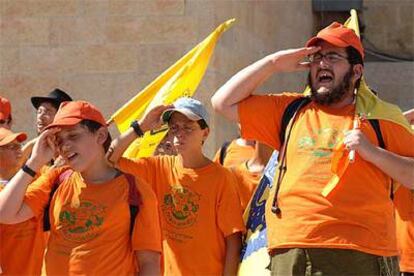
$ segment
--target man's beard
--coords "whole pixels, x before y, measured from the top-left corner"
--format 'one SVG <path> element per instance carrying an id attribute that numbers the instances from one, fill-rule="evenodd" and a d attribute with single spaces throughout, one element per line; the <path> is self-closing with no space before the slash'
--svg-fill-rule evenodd
<path id="1" fill-rule="evenodd" d="M 340 102 L 346 96 L 350 89 L 352 83 L 351 80 L 353 73 L 352 66 L 344 76 L 342 80 L 339 84 L 328 91 L 322 93 L 318 93 L 313 86 L 312 79 L 310 73 L 308 75 L 308 84 L 311 89 L 311 99 L 315 102 L 321 105 L 326 105 L 328 106 L 332 104 Z"/>

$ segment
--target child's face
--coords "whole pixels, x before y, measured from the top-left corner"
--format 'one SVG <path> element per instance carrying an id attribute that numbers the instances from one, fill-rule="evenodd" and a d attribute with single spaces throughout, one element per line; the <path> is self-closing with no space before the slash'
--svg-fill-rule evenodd
<path id="1" fill-rule="evenodd" d="M 197 152 L 201 150 L 203 142 L 208 136 L 208 129 L 201 129 L 198 123 L 189 119 L 184 115 L 178 112 L 174 112 L 171 117 L 169 124 L 169 131 L 173 138 L 173 143 L 178 153 L 190 152 L 195 151 Z"/>
<path id="2" fill-rule="evenodd" d="M 20 159 L 22 156 L 21 144 L 17 141 L 15 140 L 10 143 L 6 145 L 2 146 L 0 146 L 0 166 L 1 166 L 10 170 L 17 169 L 20 165 Z"/>
<path id="3" fill-rule="evenodd" d="M 76 171 L 82 172 L 86 170 L 95 163 L 100 156 L 103 155 L 102 138 L 99 132 L 99 130 L 93 134 L 87 127 L 78 124 L 70 127 L 62 127 L 62 130 L 56 134 L 56 142 L 59 154 L 64 158 L 66 164 Z"/>

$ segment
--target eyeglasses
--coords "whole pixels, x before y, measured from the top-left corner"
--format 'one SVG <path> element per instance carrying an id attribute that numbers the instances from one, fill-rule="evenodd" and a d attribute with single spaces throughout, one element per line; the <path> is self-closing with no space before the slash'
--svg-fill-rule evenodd
<path id="1" fill-rule="evenodd" d="M 340 54 L 333 52 L 328 53 L 324 54 L 318 52 L 308 57 L 310 62 L 313 63 L 318 63 L 322 61 L 322 59 L 325 59 L 325 61 L 331 64 L 337 63 L 338 62 L 342 60 L 348 60 L 348 57 L 340 55 Z"/>
<path id="2" fill-rule="evenodd" d="M 0 149 L 9 150 L 16 151 L 21 150 L 22 146 L 21 144 L 14 143 L 12 144 L 8 144 L 4 146 L 0 146 Z"/>
<path id="3" fill-rule="evenodd" d="M 189 134 L 196 130 L 196 128 L 194 127 L 189 126 L 185 125 L 182 127 L 181 127 L 177 125 L 170 125 L 169 128 L 169 132 L 174 135 L 178 134 L 181 130 L 182 131 L 186 134 Z"/>

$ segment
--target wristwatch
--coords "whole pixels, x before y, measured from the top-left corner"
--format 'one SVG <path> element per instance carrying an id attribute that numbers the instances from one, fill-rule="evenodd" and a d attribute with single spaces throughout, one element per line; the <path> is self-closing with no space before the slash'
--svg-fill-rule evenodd
<path id="1" fill-rule="evenodd" d="M 21 168 L 23 172 L 24 172 L 34 178 L 35 176 L 36 178 L 36 172 L 28 166 L 25 163 Z"/>
<path id="2" fill-rule="evenodd" d="M 130 128 L 131 126 L 138 137 L 142 137 L 144 134 L 144 133 L 141 128 L 139 124 L 135 119 L 130 125 Z"/>

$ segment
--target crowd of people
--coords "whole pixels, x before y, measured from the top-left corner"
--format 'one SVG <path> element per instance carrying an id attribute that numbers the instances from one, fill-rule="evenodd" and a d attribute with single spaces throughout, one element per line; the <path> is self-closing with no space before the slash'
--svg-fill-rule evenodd
<path id="1" fill-rule="evenodd" d="M 368 89 L 364 89 L 364 50 L 359 38 L 353 31 L 335 22 L 310 39 L 304 48 L 284 50 L 271 54 L 241 70 L 222 86 L 211 99 L 212 107 L 219 113 L 239 124 L 240 137 L 225 143 L 211 161 L 202 151 L 211 130 L 210 117 L 204 105 L 199 100 L 183 97 L 169 105 L 155 106 L 138 121 L 133 121 L 126 132 L 112 139 L 102 112 L 91 103 L 73 99 L 61 89 L 56 89 L 45 96 L 32 97 L 31 102 L 36 112 L 37 137 L 26 143 L 27 135 L 23 132 L 14 132 L 11 103 L 0 95 L 0 274 L 11 275 L 237 275 L 245 229 L 243 215 L 273 151 L 279 151 L 279 165 L 266 206 L 268 250 L 271 259 L 270 274 L 278 275 L 414 275 L 414 136 L 410 124 L 414 124 L 414 110 L 403 113 L 396 107 L 381 100 Z M 267 95 L 253 95 L 262 83 L 274 74 L 308 70 L 310 94 L 284 92 Z M 148 131 L 160 129 L 164 125 L 168 125 L 168 133 L 151 157 L 127 159 L 123 154 L 130 144 Z M 368 119 L 358 114 L 356 101 L 361 97 L 370 98 L 373 107 L 381 105 L 382 115 Z"/>

